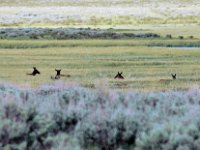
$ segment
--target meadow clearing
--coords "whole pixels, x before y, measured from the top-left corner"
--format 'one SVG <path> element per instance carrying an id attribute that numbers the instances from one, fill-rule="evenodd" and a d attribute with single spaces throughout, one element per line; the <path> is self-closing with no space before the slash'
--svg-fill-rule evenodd
<path id="1" fill-rule="evenodd" d="M 99 86 L 98 83 L 111 88 L 129 89 L 130 88 L 141 91 L 147 91 L 174 90 L 187 89 L 194 85 L 200 85 L 200 80 L 199 76 L 200 70 L 200 62 L 199 39 L 168 39 L 164 38 L 162 39 L 157 38 L 153 39 L 144 39 L 100 40 L 29 40 L 0 40 L 0 58 L 1 62 L 0 67 L 1 71 L 0 72 L 1 81 L 5 81 L 25 86 L 37 87 L 43 84 L 56 82 L 50 78 L 55 75 L 55 68 L 62 69 L 62 73 L 71 76 L 61 78 L 62 81 L 79 83 L 85 87 L 94 88 Z M 32 72 L 33 65 L 41 71 L 42 74 L 34 77 L 25 74 Z M 115 80 L 114 77 L 118 71 L 123 73 L 125 80 Z M 159 81 L 162 79 L 171 79 L 171 73 L 177 73 L 177 80 L 173 80 Z"/>

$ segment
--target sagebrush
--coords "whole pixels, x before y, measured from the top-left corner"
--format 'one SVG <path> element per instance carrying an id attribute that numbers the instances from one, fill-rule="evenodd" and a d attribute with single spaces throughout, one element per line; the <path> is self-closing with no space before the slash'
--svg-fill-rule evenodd
<path id="1" fill-rule="evenodd" d="M 16 86 L 2 83 L 0 86 L 0 149 L 44 149 L 64 150 L 93 149 L 111 150 L 120 149 L 153 150 L 158 150 L 162 149 L 173 150 L 200 149 L 200 88 L 196 86 L 186 91 L 179 91 L 140 93 L 130 89 L 125 92 L 109 89 L 104 87 L 94 90 L 72 85 L 66 85 L 63 83 L 57 83 L 54 85 L 44 85 L 37 89 L 22 89 Z"/>

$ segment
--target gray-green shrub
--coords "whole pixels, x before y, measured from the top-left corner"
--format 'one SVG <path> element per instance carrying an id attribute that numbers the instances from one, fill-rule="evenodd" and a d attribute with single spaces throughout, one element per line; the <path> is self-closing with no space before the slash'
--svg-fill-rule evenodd
<path id="1" fill-rule="evenodd" d="M 125 92 L 116 91 L 109 89 L 89 89 L 76 86 L 68 86 L 61 83 L 53 85 L 44 85 L 37 89 L 21 89 L 12 85 L 2 83 L 0 86 L 0 149 L 59 149 L 68 150 L 75 149 L 79 150 L 94 147 L 104 150 L 125 149 L 133 148 L 137 150 L 156 150 L 165 149 L 169 150 L 196 149 L 200 149 L 200 91 L 199 87 L 195 87 L 187 91 L 180 91 L 145 93 L 139 93 L 132 90 Z"/>

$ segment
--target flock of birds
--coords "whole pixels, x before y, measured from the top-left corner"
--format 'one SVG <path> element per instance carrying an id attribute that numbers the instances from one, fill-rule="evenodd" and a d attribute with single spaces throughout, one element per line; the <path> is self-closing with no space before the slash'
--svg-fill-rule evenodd
<path id="1" fill-rule="evenodd" d="M 56 73 L 56 75 L 55 76 L 51 76 L 51 79 L 59 79 L 63 76 L 64 77 L 70 77 L 70 75 L 67 75 L 61 74 L 61 69 L 57 70 L 59 69 L 55 69 Z M 41 71 L 37 71 L 39 70 L 35 67 L 33 67 L 33 72 L 31 73 L 27 73 L 27 75 L 30 75 L 34 76 L 41 73 L 39 72 Z M 123 75 L 122 77 L 123 72 L 118 72 L 116 76 L 115 75 L 114 79 L 124 79 Z M 176 78 L 176 74 L 171 74 L 173 80 L 177 79 Z M 169 79 L 162 79 L 159 81 L 164 81 Z"/>

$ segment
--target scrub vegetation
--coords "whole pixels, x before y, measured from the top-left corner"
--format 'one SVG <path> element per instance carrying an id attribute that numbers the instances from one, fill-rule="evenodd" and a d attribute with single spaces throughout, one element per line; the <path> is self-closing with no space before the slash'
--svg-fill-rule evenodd
<path id="1" fill-rule="evenodd" d="M 131 90 L 124 92 L 107 89 L 106 87 L 99 87 L 98 90 L 92 90 L 73 85 L 66 85 L 62 83 L 57 83 L 50 86 L 46 85 L 42 86 L 35 90 L 27 89 L 23 89 L 16 86 L 5 84 L 0 84 L 0 149 L 25 149 L 78 150 L 114 150 L 118 149 L 135 150 L 156 150 L 165 149 L 169 150 L 196 149 L 200 149 L 200 121 L 199 117 L 200 101 L 200 91 L 199 87 L 194 87 L 187 91 L 156 92 L 142 93 L 135 92 Z"/>

